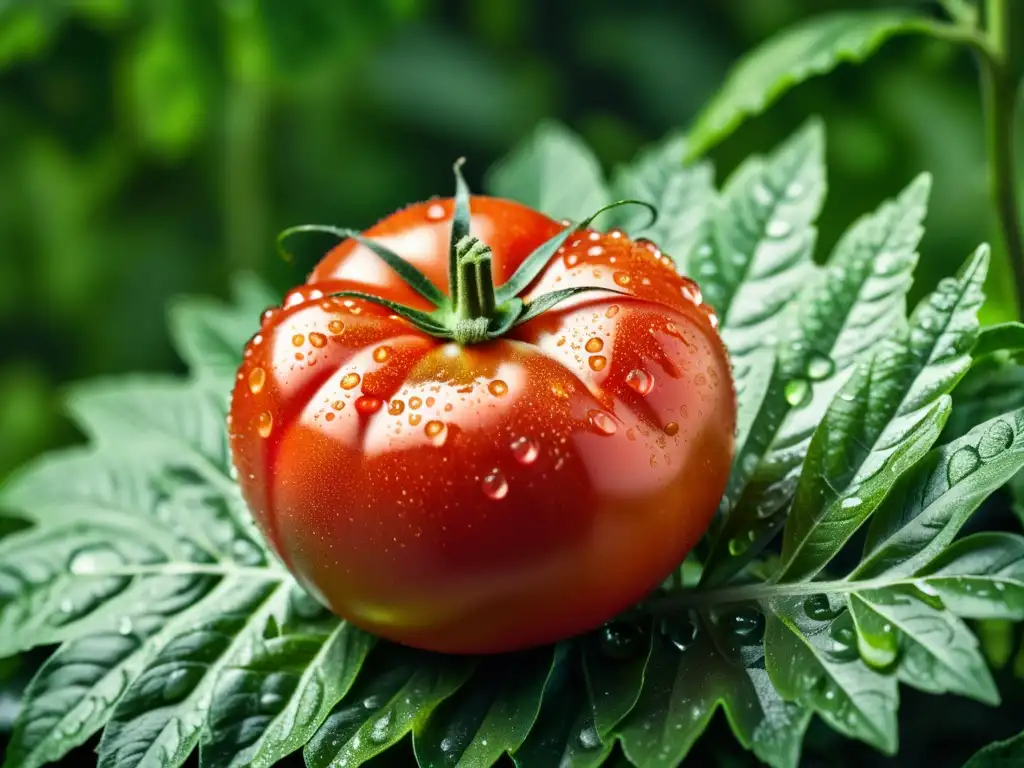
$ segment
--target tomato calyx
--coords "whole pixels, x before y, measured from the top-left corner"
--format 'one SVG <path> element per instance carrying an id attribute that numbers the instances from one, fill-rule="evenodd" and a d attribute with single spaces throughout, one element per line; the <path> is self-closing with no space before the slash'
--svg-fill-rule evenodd
<path id="1" fill-rule="evenodd" d="M 352 239 L 369 249 L 397 274 L 399 278 L 435 307 L 432 311 L 423 311 L 368 293 L 356 291 L 339 291 L 328 294 L 335 297 L 364 300 L 386 308 L 426 334 L 465 345 L 498 339 L 514 327 L 533 319 L 574 295 L 589 291 L 621 294 L 625 293 L 601 286 L 579 286 L 545 293 L 526 302 L 520 296 L 540 274 L 558 251 L 574 232 L 586 228 L 602 213 L 623 205 L 639 205 L 649 209 L 652 224 L 657 218 L 657 209 L 648 202 L 630 199 L 616 201 L 602 207 L 581 221 L 567 224 L 563 230 L 536 248 L 520 265 L 509 279 L 500 286 L 494 286 L 491 250 L 485 243 L 470 234 L 470 192 L 461 172 L 464 159 L 460 158 L 453 166 L 456 188 L 449 251 L 449 276 L 450 296 L 446 294 L 415 266 L 390 249 L 354 230 L 327 225 L 314 224 L 294 226 L 281 232 L 277 239 L 278 251 L 289 262 L 292 257 L 284 247 L 284 241 L 296 234 L 313 232 L 332 234 L 341 239 Z"/>

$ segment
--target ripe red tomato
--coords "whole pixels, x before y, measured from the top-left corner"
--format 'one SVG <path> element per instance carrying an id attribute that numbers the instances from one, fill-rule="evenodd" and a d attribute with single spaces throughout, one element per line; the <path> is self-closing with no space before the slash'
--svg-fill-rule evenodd
<path id="1" fill-rule="evenodd" d="M 434 336 L 374 302 L 331 294 L 357 290 L 428 312 L 435 308 L 364 245 L 348 239 L 328 253 L 304 284 L 264 316 L 262 330 L 248 343 L 231 406 L 231 447 L 245 498 L 275 552 L 308 589 L 341 616 L 380 636 L 420 648 L 455 653 L 503 652 L 562 639 L 600 625 L 653 590 L 682 560 L 708 527 L 725 486 L 732 457 L 735 408 L 729 365 L 712 316 L 693 282 L 679 275 L 651 242 L 630 240 L 622 231 L 575 230 L 521 296 L 526 301 L 558 289 L 591 285 L 606 289 L 577 294 L 495 339 L 463 344 Z M 438 199 L 403 209 L 363 233 L 419 269 L 446 292 L 454 199 Z M 511 200 L 472 197 L 471 233 L 490 246 L 493 283 L 504 284 L 533 250 L 567 228 Z"/>

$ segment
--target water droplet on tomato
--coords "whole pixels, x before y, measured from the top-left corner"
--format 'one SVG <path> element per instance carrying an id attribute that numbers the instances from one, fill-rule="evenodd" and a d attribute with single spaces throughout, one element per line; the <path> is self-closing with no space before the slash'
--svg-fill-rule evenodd
<path id="1" fill-rule="evenodd" d="M 374 349 L 372 356 L 374 361 L 378 363 L 383 363 L 390 357 L 391 348 L 387 346 L 381 346 Z"/>
<path id="2" fill-rule="evenodd" d="M 424 431 L 427 437 L 431 439 L 434 444 L 438 446 L 443 445 L 447 436 L 447 428 L 443 422 L 436 420 L 431 420 L 426 423 Z"/>
<path id="3" fill-rule="evenodd" d="M 501 500 L 507 495 L 509 488 L 507 481 L 502 473 L 498 469 L 494 469 L 484 477 L 482 481 L 482 488 L 485 495 L 492 500 Z"/>
<path id="4" fill-rule="evenodd" d="M 639 369 L 634 369 L 627 374 L 626 380 L 626 384 L 635 391 L 642 396 L 646 396 L 651 390 L 653 386 L 654 380 L 652 375 L 646 371 Z"/>
<path id="5" fill-rule="evenodd" d="M 585 345 L 586 352 L 597 353 L 603 349 L 604 343 L 600 338 L 595 337 L 588 340 Z"/>
<path id="6" fill-rule="evenodd" d="M 497 397 L 504 396 L 508 390 L 508 386 L 503 380 L 495 379 L 488 384 L 488 390 L 492 395 Z"/>
<path id="7" fill-rule="evenodd" d="M 296 347 L 300 347 L 304 344 L 305 340 L 305 336 L 302 334 L 295 334 L 292 338 L 292 344 Z"/>
<path id="8" fill-rule="evenodd" d="M 514 458 L 520 463 L 526 465 L 533 463 L 537 457 L 539 450 L 536 442 L 526 436 L 520 436 L 511 441 L 510 448 Z"/>
<path id="9" fill-rule="evenodd" d="M 276 317 L 280 314 L 280 309 L 272 307 L 264 311 L 261 316 L 261 327 L 265 327 L 274 321 Z"/>
<path id="10" fill-rule="evenodd" d="M 422 400 L 419 396 L 414 396 L 409 398 L 409 408 L 414 410 L 419 408 L 422 404 Z"/>
<path id="11" fill-rule="evenodd" d="M 566 399 L 570 396 L 566 388 L 560 383 L 556 382 L 551 384 L 551 391 L 554 396 L 560 399 Z"/>
<path id="12" fill-rule="evenodd" d="M 589 358 L 589 365 L 592 370 L 597 371 L 601 371 L 606 367 L 607 359 L 601 355 L 595 355 Z"/>
<path id="13" fill-rule="evenodd" d="M 271 412 L 265 411 L 259 415 L 257 424 L 258 432 L 261 437 L 266 438 L 270 436 L 273 426 L 273 418 Z"/>
<path id="14" fill-rule="evenodd" d="M 252 394 L 258 394 L 263 390 L 266 379 L 266 375 L 264 369 L 261 367 L 255 367 L 250 373 L 248 381 L 249 388 Z"/>
<path id="15" fill-rule="evenodd" d="M 309 335 L 309 340 L 313 347 L 318 348 L 322 348 L 326 346 L 327 342 L 327 337 L 323 334 L 319 332 L 311 332 Z"/>
<path id="16" fill-rule="evenodd" d="M 666 435 L 671 436 L 678 434 L 679 428 L 679 424 L 676 422 L 670 422 L 664 425 L 664 431 Z"/>
<path id="17" fill-rule="evenodd" d="M 606 318 L 612 318 L 619 313 L 620 309 L 617 305 L 611 305 L 605 313 Z"/>
<path id="18" fill-rule="evenodd" d="M 390 400 L 388 408 L 388 413 L 392 415 L 400 415 L 404 411 L 405 405 L 403 401 L 398 399 Z"/>
<path id="19" fill-rule="evenodd" d="M 360 383 L 361 379 L 360 374 L 353 372 L 351 372 L 344 375 L 341 380 L 340 384 L 343 389 L 350 390 L 356 387 Z"/>
<path id="20" fill-rule="evenodd" d="M 366 415 L 377 412 L 382 406 L 382 401 L 378 398 L 367 396 L 361 396 L 355 400 L 355 407 L 359 413 Z"/>
<path id="21" fill-rule="evenodd" d="M 597 409 L 593 409 L 588 412 L 588 422 L 592 429 L 599 434 L 607 436 L 615 434 L 617 426 L 613 418 L 605 412 Z"/>
<path id="22" fill-rule="evenodd" d="M 332 334 L 337 335 L 342 333 L 345 327 L 344 322 L 338 319 L 334 319 L 328 322 L 328 329 Z"/>
<path id="23" fill-rule="evenodd" d="M 418 414 L 413 413 L 408 416 L 408 421 L 411 426 L 417 426 L 421 421 L 422 417 Z"/>
<path id="24" fill-rule="evenodd" d="M 332 402 L 331 406 L 334 410 L 338 410 L 338 411 L 342 410 L 345 406 L 344 400 L 336 400 Z"/>
<path id="25" fill-rule="evenodd" d="M 443 205 L 439 203 L 434 203 L 427 207 L 426 218 L 431 221 L 438 221 L 444 219 L 445 215 L 445 209 Z"/>
<path id="26" fill-rule="evenodd" d="M 621 286 L 627 286 L 631 281 L 630 275 L 624 272 L 618 271 L 613 274 L 613 279 L 615 283 Z"/>
<path id="27" fill-rule="evenodd" d="M 594 246 L 588 249 L 587 254 L 590 257 L 600 257 L 604 252 L 603 247 L 599 246 Z"/>

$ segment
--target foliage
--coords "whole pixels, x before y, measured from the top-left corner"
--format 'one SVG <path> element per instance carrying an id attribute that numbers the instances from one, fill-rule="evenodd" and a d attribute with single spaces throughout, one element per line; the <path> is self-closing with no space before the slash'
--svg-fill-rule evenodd
<path id="1" fill-rule="evenodd" d="M 932 693 L 955 692 L 993 705 L 999 698 L 978 643 L 964 619 L 1024 619 L 1024 538 L 1003 532 L 956 536 L 977 506 L 1024 465 L 1024 409 L 982 418 L 948 442 L 938 440 L 951 411 L 950 393 L 970 366 L 988 254 L 982 247 L 906 317 L 904 308 L 929 186 L 924 178 L 850 227 L 822 267 L 813 262 L 814 222 L 824 196 L 823 128 L 813 121 L 767 157 L 749 159 L 716 194 L 708 166 L 678 167 L 676 136 L 619 170 L 607 190 L 585 145 L 559 126 L 545 126 L 490 177 L 556 217 L 574 215 L 577 199 L 549 191 L 589 184 L 594 203 L 637 188 L 654 196 L 669 222 L 698 204 L 699 220 L 671 231 L 674 257 L 701 278 L 718 305 L 736 367 L 743 432 L 722 522 L 709 537 L 701 587 L 656 593 L 631 616 L 557 647 L 492 658 L 443 657 L 379 642 L 322 611 L 270 556 L 252 527 L 232 476 L 222 419 L 237 353 L 270 296 L 250 277 L 240 281 L 232 307 L 194 298 L 171 307 L 173 337 L 191 368 L 188 381 L 142 376 L 76 387 L 68 403 L 91 445 L 44 457 L 13 478 L 1 502 L 32 525 L 0 539 L 0 656 L 41 644 L 61 643 L 29 686 L 7 758 L 8 767 L 44 765 L 101 731 L 100 766 L 179 765 L 196 749 L 202 765 L 268 765 L 301 748 L 308 766 L 358 765 L 410 736 L 420 765 L 491 765 L 507 751 L 519 765 L 600 765 L 618 747 L 633 764 L 674 766 L 687 755 L 720 707 L 739 742 L 771 766 L 795 766 L 810 717 L 888 753 L 895 752 L 899 682 Z M 843 576 L 833 560 L 860 529 L 867 529 L 860 564 Z M 764 560 L 765 548 L 781 532 L 781 558 Z M 751 339 L 776 337 L 774 355 Z"/>

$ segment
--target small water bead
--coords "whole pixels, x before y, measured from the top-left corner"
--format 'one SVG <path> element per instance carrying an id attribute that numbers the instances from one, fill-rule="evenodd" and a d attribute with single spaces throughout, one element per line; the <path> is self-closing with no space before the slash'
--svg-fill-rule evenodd
<path id="1" fill-rule="evenodd" d="M 391 415 L 399 415 L 403 412 L 405 408 L 405 403 L 401 400 L 396 399 L 390 401 L 388 407 L 388 413 Z"/>
<path id="2" fill-rule="evenodd" d="M 322 348 L 326 346 L 328 339 L 323 333 L 317 332 L 311 332 L 309 335 L 309 340 L 312 346 L 316 348 Z"/>
<path id="3" fill-rule="evenodd" d="M 305 301 L 305 297 L 301 289 L 297 289 L 288 293 L 285 298 L 283 305 L 286 308 L 292 307 L 302 303 Z"/>
<path id="4" fill-rule="evenodd" d="M 730 555 L 737 557 L 743 555 L 749 548 L 750 542 L 747 538 L 741 537 L 736 537 L 729 540 L 727 547 Z"/>
<path id="5" fill-rule="evenodd" d="M 250 373 L 248 383 L 251 393 L 255 395 L 260 393 L 264 388 L 266 380 L 266 375 L 265 370 L 261 367 L 255 367 Z"/>
<path id="6" fill-rule="evenodd" d="M 445 218 L 445 209 L 443 205 L 439 203 L 434 203 L 429 205 L 426 212 L 426 218 L 431 221 L 438 221 Z"/>
<path id="7" fill-rule="evenodd" d="M 343 400 L 336 400 L 331 403 L 331 407 L 335 410 L 339 411 L 345 408 L 345 404 Z"/>
<path id="8" fill-rule="evenodd" d="M 790 199 L 797 199 L 803 194 L 805 189 L 802 183 L 795 181 L 788 184 L 785 190 L 786 197 Z"/>
<path id="9" fill-rule="evenodd" d="M 340 382 L 341 387 L 346 390 L 350 390 L 359 385 L 361 378 L 359 374 L 351 371 L 343 376 Z"/>
<path id="10" fill-rule="evenodd" d="M 829 633 L 832 643 L 829 653 L 833 660 L 840 662 L 847 662 L 855 660 L 859 655 L 855 630 L 846 622 L 840 620 L 832 623 L 829 629 Z"/>
<path id="11" fill-rule="evenodd" d="M 381 400 L 377 398 L 368 396 L 360 396 L 355 402 L 355 407 L 358 412 L 365 415 L 374 413 L 380 410 L 383 404 Z"/>
<path id="12" fill-rule="evenodd" d="M 618 271 L 613 274 L 613 279 L 615 283 L 621 286 L 628 286 L 631 281 L 630 275 L 624 272 Z"/>
<path id="13" fill-rule="evenodd" d="M 120 619 L 118 626 L 118 633 L 124 636 L 130 635 L 133 630 L 133 623 L 131 617 L 125 616 Z"/>
<path id="14" fill-rule="evenodd" d="M 432 420 L 427 422 L 424 428 L 424 433 L 437 445 L 443 444 L 445 440 L 447 431 L 445 424 L 438 420 Z"/>
<path id="15" fill-rule="evenodd" d="M 773 219 L 768 224 L 766 228 L 766 232 L 769 237 L 777 238 L 781 238 L 790 234 L 792 230 L 792 225 L 787 221 L 780 219 Z"/>
<path id="16" fill-rule="evenodd" d="M 588 422 L 592 430 L 602 435 L 609 436 L 613 435 L 617 430 L 617 426 L 613 418 L 606 412 L 597 409 L 593 409 L 588 412 Z"/>
<path id="17" fill-rule="evenodd" d="M 846 510 L 853 509 L 859 507 L 863 503 L 861 498 L 856 496 L 852 496 L 845 499 L 841 502 L 841 508 Z"/>
<path id="18" fill-rule="evenodd" d="M 409 397 L 409 408 L 415 410 L 421 407 L 423 401 L 420 397 L 416 396 Z"/>
<path id="19" fill-rule="evenodd" d="M 679 424 L 676 422 L 668 422 L 663 429 L 664 433 L 669 436 L 675 436 L 679 431 Z"/>
<path id="20" fill-rule="evenodd" d="M 336 415 L 332 412 L 327 412 L 324 417 L 326 421 L 330 422 L 334 420 Z"/>
<path id="21" fill-rule="evenodd" d="M 495 468 L 483 478 L 481 485 L 484 493 L 487 497 L 493 500 L 501 500 L 507 496 L 509 488 L 507 480 L 499 470 Z"/>
<path id="22" fill-rule="evenodd" d="M 784 396 L 788 404 L 795 408 L 803 406 L 810 402 L 811 398 L 811 387 L 808 381 L 803 379 L 793 379 L 786 383 L 784 390 Z"/>
<path id="23" fill-rule="evenodd" d="M 268 438 L 272 432 L 273 426 L 273 419 L 272 414 L 268 411 L 264 411 L 259 415 L 257 424 L 258 434 L 263 438 Z"/>
<path id="24" fill-rule="evenodd" d="M 892 666 L 897 660 L 899 653 L 899 637 L 890 624 L 885 624 L 880 631 L 862 631 L 857 633 L 856 641 L 858 652 L 862 660 L 869 666 L 875 669 L 884 670 Z"/>
<path id="25" fill-rule="evenodd" d="M 833 360 L 828 356 L 820 354 L 814 354 L 808 361 L 806 367 L 806 375 L 812 381 L 820 381 L 828 378 L 834 373 L 835 367 Z"/>
<path id="26" fill-rule="evenodd" d="M 391 348 L 387 346 L 381 346 L 374 349 L 372 356 L 374 361 L 378 363 L 384 363 L 389 357 L 391 352 Z"/>
<path id="27" fill-rule="evenodd" d="M 620 309 L 618 305 L 612 305 L 607 309 L 605 313 L 605 317 L 609 319 L 615 317 L 619 313 Z"/>
<path id="28" fill-rule="evenodd" d="M 604 249 L 600 246 L 593 246 L 587 250 L 587 255 L 591 257 L 599 257 L 604 253 Z"/>
<path id="29" fill-rule="evenodd" d="M 598 645 L 602 654 L 610 659 L 622 661 L 636 657 L 643 650 L 645 637 L 643 630 L 636 624 L 623 621 L 614 621 L 607 624 L 598 631 Z"/>
<path id="30" fill-rule="evenodd" d="M 692 619 L 679 617 L 666 617 L 661 624 L 661 631 L 665 638 L 679 651 L 686 652 L 695 644 L 699 634 L 699 627 Z"/>
<path id="31" fill-rule="evenodd" d="M 585 342 L 585 351 L 593 353 L 599 352 L 603 349 L 604 343 L 600 338 L 594 337 Z"/>
<path id="32" fill-rule="evenodd" d="M 165 702 L 176 702 L 183 698 L 191 689 L 191 681 L 188 669 L 179 668 L 170 672 L 165 679 L 162 690 L 162 696 Z"/>
<path id="33" fill-rule="evenodd" d="M 988 461 L 1006 450 L 1013 444 L 1014 436 L 1014 430 L 1007 422 L 1000 420 L 995 422 L 986 430 L 978 444 L 978 451 L 981 458 Z"/>
<path id="34" fill-rule="evenodd" d="M 550 387 L 552 394 L 559 399 L 566 399 L 569 397 L 569 393 L 565 387 L 560 382 L 554 382 Z"/>
<path id="35" fill-rule="evenodd" d="M 842 613 L 842 609 L 833 609 L 826 594 L 816 594 L 805 599 L 803 603 L 803 609 L 807 616 L 813 620 L 818 621 L 829 621 L 835 618 Z"/>
<path id="36" fill-rule="evenodd" d="M 374 722 L 371 732 L 369 735 L 369 739 L 376 744 L 382 744 L 387 741 L 391 724 L 392 715 L 389 710 L 386 714 Z"/>
<path id="37" fill-rule="evenodd" d="M 304 360 L 305 359 L 305 355 L 301 352 L 296 352 L 294 356 L 295 360 L 300 361 Z"/>
<path id="38" fill-rule="evenodd" d="M 538 456 L 539 450 L 537 443 L 527 436 L 519 436 L 512 440 L 510 444 L 510 448 L 513 456 L 520 464 L 528 465 L 534 462 Z"/>
<path id="39" fill-rule="evenodd" d="M 589 358 L 589 367 L 595 371 L 601 371 L 607 366 L 607 358 L 601 355 L 595 355 Z"/>
<path id="40" fill-rule="evenodd" d="M 341 334 L 344 330 L 345 327 L 344 322 L 338 319 L 334 319 L 328 322 L 328 329 L 332 334 L 337 335 Z"/>
<path id="41" fill-rule="evenodd" d="M 85 547 L 74 552 L 69 561 L 68 567 L 71 573 L 78 575 L 94 574 L 109 571 L 123 565 L 123 559 L 117 551 L 105 544 Z"/>
<path id="42" fill-rule="evenodd" d="M 729 614 L 721 619 L 721 624 L 729 631 L 740 637 L 746 642 L 757 642 L 763 637 L 765 626 L 765 619 L 762 613 L 753 608 L 745 608 Z"/>
<path id="43" fill-rule="evenodd" d="M 411 426 L 418 426 L 422 419 L 421 415 L 413 413 L 408 416 L 408 421 Z"/>
<path id="44" fill-rule="evenodd" d="M 508 391 L 508 385 L 503 380 L 495 379 L 488 384 L 488 390 L 491 395 L 498 397 L 504 396 Z"/>
<path id="45" fill-rule="evenodd" d="M 296 334 L 292 336 L 292 344 L 296 347 L 301 347 L 305 342 L 305 336 L 302 334 Z"/>
<path id="46" fill-rule="evenodd" d="M 634 369 L 629 372 L 626 377 L 626 383 L 629 387 L 642 396 L 649 394 L 653 387 L 654 379 L 650 373 L 641 369 Z"/>
<path id="47" fill-rule="evenodd" d="M 950 458 L 947 468 L 947 479 L 950 486 L 956 485 L 979 468 L 981 461 L 979 453 L 973 446 L 964 446 L 956 451 Z"/>

